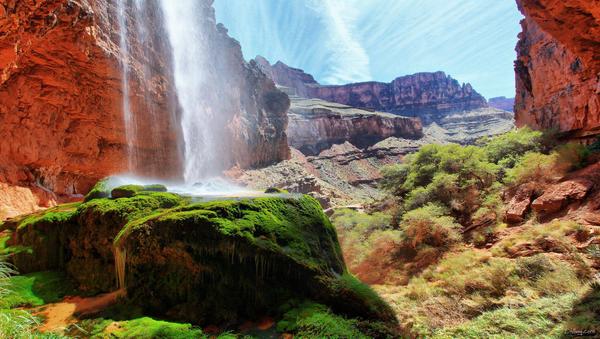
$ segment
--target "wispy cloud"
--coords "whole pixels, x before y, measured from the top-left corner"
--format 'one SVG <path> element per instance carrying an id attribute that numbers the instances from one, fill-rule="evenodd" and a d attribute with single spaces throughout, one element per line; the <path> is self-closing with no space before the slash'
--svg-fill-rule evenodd
<path id="1" fill-rule="evenodd" d="M 513 1 L 484 0 L 243 0 L 215 0 L 217 19 L 230 29 L 231 35 L 240 40 L 247 58 L 260 54 L 272 61 L 280 60 L 292 66 L 301 68 L 312 74 L 322 83 L 344 83 L 368 80 L 389 81 L 398 76 L 417 72 L 442 70 L 463 82 L 471 82 L 477 90 L 488 97 L 501 95 L 514 96 L 514 80 L 513 61 L 516 56 L 514 49 L 520 28 L 518 23 L 521 17 Z"/>
<path id="2" fill-rule="evenodd" d="M 313 0 L 310 7 L 321 20 L 326 30 L 327 42 L 321 46 L 329 51 L 328 66 L 328 70 L 322 77 L 322 82 L 330 84 L 341 84 L 345 83 L 372 80 L 373 78 L 370 71 L 370 60 L 367 52 L 355 36 L 356 24 L 359 14 L 356 7 L 352 6 L 352 2 L 345 0 Z"/>

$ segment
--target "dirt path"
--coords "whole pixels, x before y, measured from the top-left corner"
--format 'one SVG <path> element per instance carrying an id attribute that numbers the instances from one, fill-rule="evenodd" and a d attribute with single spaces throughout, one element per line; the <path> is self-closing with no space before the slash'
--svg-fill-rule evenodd
<path id="1" fill-rule="evenodd" d="M 38 329 L 42 332 L 62 332 L 71 325 L 77 322 L 78 318 L 95 314 L 110 306 L 115 304 L 121 296 L 124 296 L 124 290 L 122 290 L 87 298 L 77 297 L 67 297 L 61 302 L 46 305 L 34 314 L 44 317 L 45 321 Z"/>

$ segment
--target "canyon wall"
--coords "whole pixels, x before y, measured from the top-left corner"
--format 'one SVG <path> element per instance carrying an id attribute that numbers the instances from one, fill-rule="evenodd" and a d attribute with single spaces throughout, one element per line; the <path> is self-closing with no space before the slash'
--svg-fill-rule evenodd
<path id="1" fill-rule="evenodd" d="M 265 74 L 270 75 L 275 82 L 279 85 L 295 89 L 298 96 L 309 98 L 317 98 L 359 108 L 364 108 L 401 115 L 421 118 L 424 124 L 428 124 L 439 119 L 446 114 L 461 111 L 469 111 L 488 107 L 486 99 L 474 90 L 470 84 L 461 84 L 456 80 L 442 72 L 422 73 L 399 77 L 390 83 L 374 82 L 367 82 L 342 85 L 319 85 L 312 76 L 299 69 L 292 68 L 280 62 L 270 65 L 267 60 L 259 56 L 255 60 Z"/>
<path id="2" fill-rule="evenodd" d="M 146 164 L 138 164 L 140 172 L 161 176 L 169 176 L 178 174 L 179 155 L 177 143 L 178 125 L 169 113 L 177 111 L 171 75 L 167 72 L 149 77 L 144 77 L 141 57 L 155 69 L 169 70 L 168 45 L 158 40 L 147 41 L 144 54 L 138 36 L 129 38 L 131 59 L 127 57 L 119 47 L 119 29 L 116 5 L 105 1 L 81 1 L 54 0 L 41 2 L 31 1 L 3 1 L 0 5 L 0 66 L 2 70 L 0 81 L 0 181 L 24 186 L 36 185 L 59 194 L 71 195 L 84 193 L 100 177 L 128 170 L 127 143 L 123 115 L 121 74 L 122 62 L 128 62 L 132 70 L 129 81 L 131 108 L 134 115 L 156 110 L 165 113 L 158 122 L 159 130 L 142 124 L 139 131 L 154 131 L 153 135 L 140 133 L 133 147 L 145 158 L 152 158 L 173 166 L 164 166 L 157 172 Z M 155 9 L 148 5 L 147 12 L 159 31 L 161 27 Z M 130 16 L 127 21 L 133 26 L 137 23 Z M 141 117 L 139 122 L 150 121 Z M 159 149 L 155 148 L 157 143 L 163 146 Z"/>
<path id="3" fill-rule="evenodd" d="M 177 179 L 181 174 L 183 152 L 180 121 L 181 114 L 174 83 L 170 47 L 163 23 L 163 15 L 158 1 L 126 2 L 123 20 L 128 33 L 125 39 L 127 50 L 122 49 L 118 2 L 105 0 L 69 0 L 27 1 L 1 0 L 0 9 L 0 182 L 8 187 L 29 190 L 35 198 L 31 205 L 49 206 L 56 202 L 80 197 L 101 177 L 130 170 L 138 174 Z M 289 157 L 286 135 L 288 99 L 257 67 L 244 61 L 239 43 L 228 36 L 225 28 L 216 24 L 211 0 L 203 0 L 199 5 L 201 16 L 207 28 L 208 57 L 214 62 L 209 74 L 218 85 L 202 94 L 207 104 L 218 101 L 228 102 L 213 113 L 223 125 L 224 139 L 221 149 L 229 154 L 226 166 L 254 167 L 272 163 Z M 135 134 L 128 138 L 124 116 L 123 94 L 127 92 Z M 4 217 L 34 209 L 11 205 L 12 198 L 0 199 L 0 211 L 9 211 Z M 124 64 L 128 69 L 124 91 Z"/>
<path id="4" fill-rule="evenodd" d="M 423 135 L 422 126 L 419 119 L 400 116 L 387 113 L 369 111 L 318 99 L 307 99 L 294 96 L 290 96 L 292 104 L 289 111 L 288 142 L 290 146 L 299 150 L 306 155 L 317 155 L 322 151 L 328 149 L 336 144 L 342 144 L 348 141 L 353 145 L 363 149 L 373 145 L 389 137 L 396 137 L 410 139 L 420 139 Z"/>
<path id="5" fill-rule="evenodd" d="M 500 97 L 496 97 L 488 99 L 488 102 L 489 106 L 495 108 L 503 110 L 510 112 L 514 111 L 515 98 L 509 98 L 502 96 Z"/>
<path id="6" fill-rule="evenodd" d="M 515 105 L 516 121 L 518 126 L 527 125 L 537 128 L 554 128 L 564 133 L 567 138 L 588 142 L 600 133 L 600 2 L 593 0 L 517 0 L 519 8 L 526 18 L 521 23 L 523 29 L 516 49 L 518 55 L 515 65 L 517 92 Z"/>

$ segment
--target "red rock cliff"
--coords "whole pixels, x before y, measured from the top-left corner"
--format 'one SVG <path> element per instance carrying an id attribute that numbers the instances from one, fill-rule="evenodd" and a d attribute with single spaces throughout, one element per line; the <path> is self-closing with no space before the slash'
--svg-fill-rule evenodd
<path id="1" fill-rule="evenodd" d="M 32 191 L 37 198 L 31 205 L 50 205 L 57 199 L 85 193 L 101 177 L 130 170 L 141 174 L 171 178 L 180 176 L 183 152 L 179 118 L 181 113 L 174 86 L 169 40 L 165 38 L 162 13 L 158 1 L 126 2 L 127 52 L 120 48 L 120 28 L 116 1 L 102 0 L 71 1 L 67 0 L 0 0 L 0 184 L 0 216 L 31 211 L 29 207 L 20 210 L 9 195 L 22 189 L 8 189 L 18 186 Z M 210 57 L 214 62 L 214 77 L 225 77 L 209 94 L 199 93 L 207 96 L 207 104 L 216 99 L 228 102 L 217 115 L 226 133 L 221 147 L 231 155 L 224 166 L 255 167 L 290 157 L 285 133 L 289 100 L 255 65 L 244 62 L 239 44 L 228 36 L 225 29 L 216 25 L 211 0 L 203 0 L 199 14 L 209 29 L 207 36 Z M 127 89 L 136 133 L 128 145 L 123 110 L 123 65 L 128 65 Z"/>
<path id="2" fill-rule="evenodd" d="M 84 194 L 96 180 L 107 175 L 128 170 L 126 133 L 123 119 L 122 62 L 130 63 L 129 90 L 132 112 L 140 123 L 138 136 L 133 146 L 143 159 L 152 158 L 171 166 L 152 167 L 145 163 L 136 164 L 138 172 L 160 176 L 171 176 L 179 173 L 178 124 L 169 114 L 177 111 L 171 76 L 168 72 L 168 45 L 158 40 L 147 41 L 143 50 L 138 36 L 129 36 L 131 47 L 129 60 L 119 48 L 119 26 L 116 21 L 116 6 L 106 1 L 81 2 L 54 0 L 50 1 L 4 1 L 0 3 L 0 65 L 2 72 L 0 83 L 0 181 L 12 184 L 27 185 L 34 183 L 58 194 Z M 165 112 L 158 115 L 157 127 L 147 126 L 146 112 Z M 154 8 L 149 7 L 145 9 L 160 31 L 161 27 Z M 142 62 L 162 72 L 144 76 Z M 129 15 L 126 21 L 131 28 L 137 23 Z"/>
<path id="3" fill-rule="evenodd" d="M 527 18 L 521 22 L 523 30 L 517 48 L 518 57 L 515 63 L 517 90 L 515 106 L 516 122 L 519 126 L 528 125 L 537 128 L 557 128 L 571 138 L 589 139 L 600 133 L 600 2 L 596 0 L 517 0 L 520 10 Z"/>
<path id="4" fill-rule="evenodd" d="M 299 69 L 292 68 L 280 62 L 270 65 L 267 60 L 259 56 L 256 61 L 266 74 L 272 77 L 278 85 L 293 88 L 299 97 L 315 98 L 359 108 L 365 108 L 407 116 L 420 117 L 425 124 L 438 120 L 448 113 L 473 110 L 488 107 L 486 99 L 474 90 L 470 84 L 461 84 L 456 80 L 442 72 L 422 73 L 399 77 L 390 83 L 368 82 L 343 85 L 324 86 L 317 83 L 312 76 Z"/>

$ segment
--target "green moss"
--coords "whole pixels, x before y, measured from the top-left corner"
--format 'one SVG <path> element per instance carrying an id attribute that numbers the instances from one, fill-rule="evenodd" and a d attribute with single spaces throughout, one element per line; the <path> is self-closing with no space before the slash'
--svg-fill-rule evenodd
<path id="1" fill-rule="evenodd" d="M 143 187 L 143 191 L 160 192 L 167 192 L 167 187 L 161 184 L 153 184 L 149 185 L 144 185 Z"/>
<path id="2" fill-rule="evenodd" d="M 331 312 L 329 308 L 320 304 L 309 302 L 303 302 L 298 306 L 286 312 L 281 320 L 277 324 L 277 331 L 291 333 L 300 338 L 368 338 L 360 331 L 358 321 L 354 319 L 347 319 Z"/>
<path id="3" fill-rule="evenodd" d="M 97 182 L 95 186 L 91 189 L 85 197 L 83 202 L 87 202 L 90 201 L 94 199 L 106 198 L 110 196 L 110 190 L 108 186 L 108 177 Z"/>
<path id="4" fill-rule="evenodd" d="M 205 225 L 223 236 L 243 239 L 260 248 L 281 253 L 308 267 L 324 269 L 330 265 L 338 270 L 342 270 L 343 265 L 341 253 L 334 228 L 324 214 L 318 202 L 310 197 L 304 196 L 299 198 L 260 198 L 238 201 L 233 200 L 198 203 L 132 222 L 123 229 L 118 237 L 117 241 L 137 228 L 143 227 L 148 220 L 153 219 L 162 224 L 175 225 Z M 331 248 L 334 252 L 323 252 L 327 256 L 315 255 L 320 248 Z"/>
<path id="5" fill-rule="evenodd" d="M 112 189 L 111 193 L 111 197 L 115 199 L 122 198 L 129 198 L 133 196 L 137 193 L 144 190 L 144 187 L 141 185 L 123 185 Z"/>
<path id="6" fill-rule="evenodd" d="M 59 301 L 65 296 L 75 292 L 71 283 L 62 272 L 48 271 L 46 272 L 38 272 L 25 275 L 15 276 L 11 277 L 9 281 L 9 291 L 11 292 L 0 301 L 0 307 L 11 308 L 21 306 L 40 306 L 45 304 Z"/>
<path id="7" fill-rule="evenodd" d="M 39 223 L 56 224 L 60 224 L 68 221 L 76 214 L 75 210 L 61 211 L 54 211 L 50 210 L 45 213 L 41 215 L 37 216 L 36 215 L 29 217 L 25 219 L 19 224 L 18 228 L 23 228 Z"/>
<path id="8" fill-rule="evenodd" d="M 203 333 L 201 329 L 196 328 L 189 324 L 163 321 L 147 317 L 134 319 L 125 321 L 114 321 L 106 319 L 97 319 L 84 321 L 77 326 L 85 331 L 81 334 L 91 338 L 179 338 L 183 339 L 192 338 L 208 338 Z M 72 331 L 71 335 L 77 335 L 76 331 Z"/>

